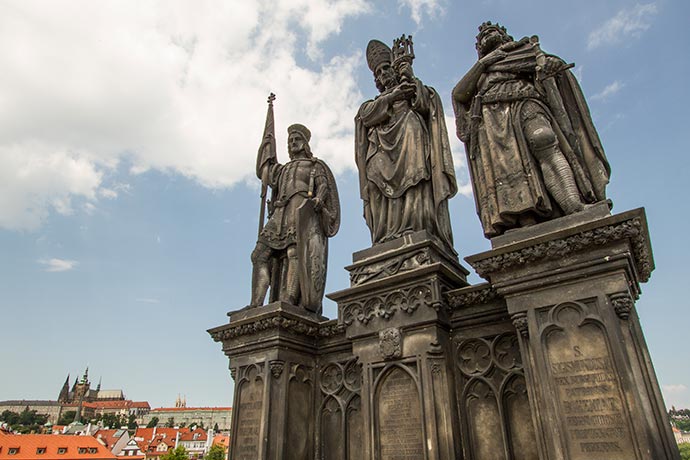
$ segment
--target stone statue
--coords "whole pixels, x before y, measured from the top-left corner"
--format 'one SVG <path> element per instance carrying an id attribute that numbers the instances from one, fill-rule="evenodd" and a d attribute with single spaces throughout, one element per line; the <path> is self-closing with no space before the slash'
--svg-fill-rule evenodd
<path id="1" fill-rule="evenodd" d="M 256 172 L 262 183 L 262 203 L 258 241 L 251 257 L 253 265 L 251 306 L 262 306 L 269 287 L 271 287 L 270 301 L 284 301 L 321 315 L 327 268 L 328 239 L 338 232 L 340 221 L 340 208 L 338 194 L 333 174 L 325 163 L 313 156 L 309 144 L 312 133 L 302 124 L 293 124 L 288 129 L 288 149 L 290 161 L 283 165 L 276 161 L 272 100 L 276 97 L 271 94 L 263 142 L 258 153 Z M 270 186 L 272 191 L 267 222 L 263 225 L 266 190 Z"/>
<path id="2" fill-rule="evenodd" d="M 438 238 L 454 253 L 453 242 L 447 200 L 457 192 L 456 180 L 441 101 L 435 89 L 424 85 L 412 72 L 413 51 L 411 37 L 403 37 L 395 41 L 393 50 L 379 40 L 371 40 L 367 46 L 366 55 L 368 66 L 374 74 L 375 83 L 380 93 L 377 97 L 362 104 L 355 119 L 355 152 L 360 181 L 360 192 L 364 206 L 364 217 L 370 230 L 373 244 L 382 243 L 416 231 L 424 230 Z"/>
<path id="3" fill-rule="evenodd" d="M 542 53 L 536 36 L 515 41 L 502 26 L 487 21 L 479 27 L 476 43 L 479 59 L 456 86 L 452 94 L 457 126 L 457 135 L 465 144 L 477 208 L 486 238 L 496 236 L 509 229 L 526 226 L 581 211 L 593 203 L 606 200 L 605 188 L 609 180 L 610 168 L 578 82 L 560 58 Z"/>

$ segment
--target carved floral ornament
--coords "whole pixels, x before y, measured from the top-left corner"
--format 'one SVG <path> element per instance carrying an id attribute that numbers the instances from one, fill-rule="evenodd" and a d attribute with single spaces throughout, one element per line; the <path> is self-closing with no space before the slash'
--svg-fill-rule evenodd
<path id="1" fill-rule="evenodd" d="M 534 245 L 515 251 L 491 257 L 476 262 L 472 264 L 479 275 L 483 277 L 494 272 L 502 271 L 513 266 L 543 259 L 552 259 L 559 258 L 588 247 L 604 245 L 614 241 L 629 238 L 631 242 L 636 266 L 641 282 L 647 282 L 653 269 L 652 259 L 641 220 L 637 217 L 620 223 L 582 232 L 571 236 Z"/>
<path id="2" fill-rule="evenodd" d="M 332 337 L 344 333 L 344 326 L 336 324 L 329 324 L 321 326 L 306 322 L 301 320 L 282 317 L 263 318 L 253 322 L 210 332 L 214 341 L 220 342 L 242 336 L 255 334 L 264 331 L 274 329 L 283 329 L 292 332 L 304 335 L 318 337 Z"/>
<path id="3" fill-rule="evenodd" d="M 528 321 L 527 314 L 524 312 L 513 314 L 511 318 L 514 326 L 521 336 L 527 337 L 529 333 L 528 328 Z"/>
<path id="4" fill-rule="evenodd" d="M 472 377 L 489 374 L 494 367 L 506 372 L 522 369 L 522 363 L 517 338 L 514 334 L 501 334 L 490 340 L 480 338 L 470 339 L 460 342 L 457 347 L 457 364 L 461 371 L 468 377 Z"/>
<path id="5" fill-rule="evenodd" d="M 467 306 L 484 304 L 498 297 L 498 293 L 490 285 L 482 289 L 474 290 L 469 292 L 453 293 L 448 293 L 448 302 L 451 308 L 459 308 Z"/>
<path id="6" fill-rule="evenodd" d="M 399 289 L 379 295 L 373 296 L 347 304 L 342 308 L 342 317 L 343 323 L 347 326 L 356 321 L 366 325 L 374 318 L 390 319 L 396 312 L 400 311 L 412 315 L 420 306 L 428 306 L 436 308 L 442 303 L 435 299 L 431 287 L 427 284 L 421 284 L 405 289 Z"/>

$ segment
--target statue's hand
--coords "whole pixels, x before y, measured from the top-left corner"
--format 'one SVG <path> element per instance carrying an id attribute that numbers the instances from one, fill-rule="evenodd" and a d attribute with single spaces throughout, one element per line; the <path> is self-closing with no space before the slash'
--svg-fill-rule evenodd
<path id="1" fill-rule="evenodd" d="M 316 197 L 312 199 L 312 201 L 313 205 L 316 212 L 320 212 L 323 207 L 323 204 L 320 198 Z"/>
<path id="2" fill-rule="evenodd" d="M 551 76 L 556 74 L 567 67 L 561 59 L 551 56 L 546 56 L 545 63 L 543 67 L 543 73 L 548 76 Z"/>
<path id="3" fill-rule="evenodd" d="M 415 97 L 416 91 L 416 85 L 413 83 L 402 83 L 394 88 L 391 94 L 393 101 L 409 100 Z"/>
<path id="4" fill-rule="evenodd" d="M 497 48 L 482 58 L 479 62 L 485 67 L 487 67 L 503 59 L 507 56 L 507 53 L 499 48 Z"/>

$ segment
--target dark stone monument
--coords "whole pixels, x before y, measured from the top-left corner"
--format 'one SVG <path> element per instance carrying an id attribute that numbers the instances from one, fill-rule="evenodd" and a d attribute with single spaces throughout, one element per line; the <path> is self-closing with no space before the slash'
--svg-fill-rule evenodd
<path id="1" fill-rule="evenodd" d="M 257 158 L 256 175 L 262 181 L 261 208 L 258 241 L 252 255 L 253 270 L 251 307 L 262 306 L 269 286 L 271 286 L 271 301 L 282 301 L 301 306 L 309 311 L 321 314 L 326 278 L 328 239 L 338 232 L 340 221 L 340 208 L 336 184 L 333 175 L 326 164 L 313 156 L 309 144 L 311 133 L 308 128 L 300 124 L 294 124 L 288 127 L 288 149 L 291 161 L 284 165 L 277 162 L 274 129 L 273 101 L 276 95 L 270 94 L 268 101 L 269 105 L 263 139 Z M 273 198 L 266 204 L 266 190 L 270 184 Z M 267 204 L 269 209 L 268 220 L 264 226 L 264 212 Z"/>
<path id="2" fill-rule="evenodd" d="M 264 233 L 255 250 L 253 300 L 251 306 L 228 314 L 230 323 L 208 330 L 229 358 L 235 386 L 231 455 L 232 459 L 449 460 L 680 459 L 634 305 L 654 266 L 644 209 L 612 215 L 604 191 L 610 171 L 581 94 L 560 59 L 542 53 L 536 38 L 514 41 L 499 25 L 481 25 L 477 43 L 480 59 L 453 91 L 459 133 L 467 144 L 479 217 L 493 249 L 465 259 L 487 282 L 471 286 L 453 248 L 446 202 L 456 191 L 441 106 L 435 92 L 414 77 L 411 66 L 414 55 L 410 36 L 394 41 L 392 50 L 378 40 L 369 43 L 367 59 L 381 94 L 361 107 L 356 119 L 356 152 L 365 217 L 372 234 L 372 247 L 353 253 L 349 288 L 327 295 L 338 304 L 338 318 L 332 321 L 320 316 L 321 280 L 298 270 L 297 279 L 264 277 L 257 285 L 257 264 Z M 328 214 L 337 207 L 323 199 L 321 208 L 307 195 L 284 207 L 284 214 L 312 205 L 307 234 L 325 242 L 336 222 Z M 263 242 L 271 248 L 268 268 L 291 266 L 282 258 L 296 256 L 297 267 L 310 257 L 320 262 L 315 273 L 325 273 L 326 252 L 290 252 Z M 261 306 L 265 287 L 272 286 L 271 304 Z M 509 130 L 495 110 L 512 114 Z M 513 136 L 499 140 L 497 132 L 509 132 Z M 329 191 L 336 188 L 327 178 L 323 184 Z M 274 190 L 285 191 L 279 180 Z"/>

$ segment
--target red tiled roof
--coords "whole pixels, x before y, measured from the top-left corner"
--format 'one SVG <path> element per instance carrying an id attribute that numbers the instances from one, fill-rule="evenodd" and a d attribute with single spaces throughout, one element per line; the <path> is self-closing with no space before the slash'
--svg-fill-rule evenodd
<path id="1" fill-rule="evenodd" d="M 95 401 L 87 404 L 96 409 L 104 409 L 108 408 L 113 409 L 111 408 L 120 409 L 128 409 L 131 405 L 132 401 L 128 400 L 117 400 L 113 401 Z"/>
<path id="2" fill-rule="evenodd" d="M 145 401 L 140 401 L 142 402 L 132 402 L 131 407 L 134 408 L 149 408 L 150 410 L 150 406 L 149 403 Z"/>
<path id="3" fill-rule="evenodd" d="M 43 435 L 36 434 L 28 434 L 24 435 L 10 435 L 0 437 L 0 460 L 69 460 L 84 459 L 95 460 L 102 459 L 115 460 L 116 458 L 110 451 L 91 436 Z M 10 455 L 9 453 L 11 449 L 18 449 L 17 453 Z M 67 449 L 61 455 L 57 452 L 62 448 Z M 81 454 L 79 449 L 84 450 Z M 42 449 L 44 453 L 39 453 Z"/>
<path id="4" fill-rule="evenodd" d="M 213 440 L 213 444 L 219 444 L 225 447 L 228 447 L 230 439 L 228 435 L 215 435 Z"/>
<path id="5" fill-rule="evenodd" d="M 124 434 L 123 430 L 115 429 L 100 429 L 92 435 L 97 439 L 101 439 L 104 443 L 107 448 L 112 449 L 112 447 L 117 441 L 121 439 L 122 435 Z M 120 434 L 120 436 L 115 436 L 116 432 Z"/>
<path id="6" fill-rule="evenodd" d="M 207 432 L 200 428 L 197 428 L 193 431 L 189 430 L 185 432 L 185 431 L 180 430 L 180 441 L 207 441 Z M 196 439 L 194 439 L 194 435 L 198 435 Z"/>
<path id="7" fill-rule="evenodd" d="M 136 438 L 143 438 L 143 440 L 147 442 L 153 439 L 154 435 L 154 428 L 137 428 L 133 437 Z M 180 428 L 179 430 L 174 428 L 160 427 L 155 428 L 156 435 L 165 434 L 166 438 L 170 438 L 175 439 L 178 431 L 186 430 L 186 428 Z"/>

